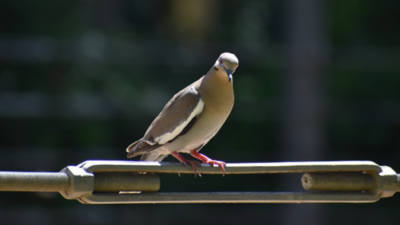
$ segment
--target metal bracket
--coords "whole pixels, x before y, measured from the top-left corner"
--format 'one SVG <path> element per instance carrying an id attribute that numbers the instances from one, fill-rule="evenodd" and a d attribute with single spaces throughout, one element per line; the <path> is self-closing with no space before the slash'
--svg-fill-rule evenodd
<path id="1" fill-rule="evenodd" d="M 158 192 L 160 185 L 159 177 L 152 173 L 193 173 L 192 167 L 185 167 L 178 163 L 170 163 L 127 161 L 110 161 L 92 160 L 83 162 L 77 166 L 69 166 L 58 172 L 0 172 L 0 191 L 42 191 L 59 192 L 67 199 L 76 199 L 82 203 L 89 204 L 133 204 L 166 203 L 368 203 L 375 202 L 384 197 L 390 197 L 400 190 L 400 177 L 392 168 L 385 166 L 380 166 L 370 161 L 343 161 L 309 162 L 259 163 L 227 163 L 224 173 L 228 175 L 241 174 L 304 173 L 301 181 L 304 188 L 310 191 L 298 192 L 173 192 Z M 219 168 L 214 168 L 207 164 L 203 164 L 196 172 L 203 174 L 222 174 Z"/>
<path id="2" fill-rule="evenodd" d="M 343 178 L 337 177 L 324 180 L 325 186 L 338 187 L 343 183 L 343 179 L 355 173 L 370 177 L 372 182 L 368 182 L 364 185 L 358 185 L 360 190 L 342 190 L 343 192 L 331 192 L 339 190 L 334 188 L 330 190 L 322 189 L 318 189 L 317 183 L 313 190 L 321 190 L 325 192 L 302 192 L 213 192 L 209 193 L 201 192 L 179 193 L 146 193 L 134 192 L 130 194 L 122 193 L 93 193 L 79 197 L 79 201 L 86 204 L 129 204 L 152 203 L 365 203 L 376 202 L 382 197 L 391 197 L 398 189 L 399 184 L 396 173 L 390 167 L 380 166 L 370 161 L 333 161 L 331 162 L 294 162 L 272 163 L 227 163 L 225 170 L 226 174 L 260 174 L 283 173 L 331 174 L 341 173 Z M 127 161 L 86 161 L 78 166 L 86 171 L 94 173 L 101 172 L 140 172 L 144 171 L 158 173 L 193 173 L 192 169 L 188 167 L 184 167 L 180 164 L 174 163 L 143 162 Z M 220 168 L 214 168 L 207 164 L 202 164 L 202 167 L 198 168 L 197 172 L 204 174 L 221 174 Z M 366 184 L 369 189 L 362 190 Z"/>

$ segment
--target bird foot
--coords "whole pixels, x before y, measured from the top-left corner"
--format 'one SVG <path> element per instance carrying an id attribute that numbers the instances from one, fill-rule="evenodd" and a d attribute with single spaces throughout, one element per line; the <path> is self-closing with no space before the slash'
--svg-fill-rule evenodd
<path id="1" fill-rule="evenodd" d="M 206 160 L 208 161 L 203 161 L 203 163 L 205 163 L 210 164 L 213 168 L 215 164 L 219 166 L 223 174 L 224 177 L 225 175 L 225 169 L 226 163 L 222 161 L 214 160 Z"/>
<path id="2" fill-rule="evenodd" d="M 221 168 L 222 172 L 225 172 L 224 166 L 225 168 L 226 164 L 226 163 L 222 161 L 214 160 L 207 160 L 202 162 L 205 163 L 210 164 L 213 168 L 215 164 L 219 166 Z"/>
<path id="3" fill-rule="evenodd" d="M 190 165 L 191 165 L 195 174 L 195 178 L 198 174 L 200 178 L 202 174 L 198 173 L 197 172 L 196 166 L 197 166 L 201 167 L 201 163 L 197 161 L 193 160 L 190 160 L 183 157 L 183 156 L 176 152 L 172 152 L 171 154 L 176 158 L 185 166 L 189 164 Z M 179 175 L 180 177 L 180 174 Z"/>
<path id="4" fill-rule="evenodd" d="M 197 152 L 196 150 L 192 150 L 191 152 L 190 150 L 191 155 L 196 158 L 200 160 L 204 163 L 210 164 L 213 168 L 215 164 L 219 166 L 223 174 L 224 177 L 225 175 L 225 168 L 226 164 L 225 162 L 211 159 L 204 155 Z"/>

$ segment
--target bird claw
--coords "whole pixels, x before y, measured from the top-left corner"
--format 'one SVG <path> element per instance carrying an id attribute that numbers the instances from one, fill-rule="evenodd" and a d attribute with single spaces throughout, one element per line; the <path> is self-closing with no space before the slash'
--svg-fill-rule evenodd
<path id="1" fill-rule="evenodd" d="M 203 163 L 205 163 L 210 164 L 212 168 L 213 167 L 214 167 L 215 164 L 219 166 L 223 174 L 223 178 L 225 175 L 225 169 L 226 163 L 222 161 L 214 160 L 208 160 Z"/>
<path id="2" fill-rule="evenodd" d="M 189 164 L 191 165 L 195 174 L 195 177 L 197 177 L 197 174 L 199 174 L 200 178 L 202 174 L 197 173 L 196 166 L 197 166 L 201 167 L 201 163 L 197 161 L 191 160 L 189 160 L 183 157 L 179 154 L 180 153 L 174 152 L 170 153 L 176 158 L 185 166 Z"/>
<path id="3" fill-rule="evenodd" d="M 192 150 L 190 152 L 192 156 L 200 160 L 204 163 L 210 164 L 213 168 L 215 163 L 217 165 L 220 167 L 224 177 L 225 175 L 225 168 L 226 164 L 225 162 L 211 159 L 206 156 L 202 154 L 198 153 L 196 149 Z"/>
<path id="4" fill-rule="evenodd" d="M 223 174 L 223 178 L 225 175 L 225 169 L 226 163 L 222 161 L 217 160 L 213 160 L 204 155 L 203 155 L 199 153 L 195 150 L 192 150 L 191 153 L 192 156 L 204 162 L 202 163 L 206 163 L 214 167 L 215 164 L 219 166 Z M 179 153 L 175 152 L 170 153 L 176 158 L 185 166 L 189 163 L 192 167 L 196 178 L 198 174 L 200 178 L 201 177 L 201 173 L 197 173 L 196 165 L 197 166 L 201 167 L 201 163 L 197 161 L 187 159 L 183 157 L 179 154 Z"/>
<path id="5" fill-rule="evenodd" d="M 195 176 L 196 178 L 198 174 L 200 178 L 202 176 L 200 175 L 202 174 L 198 173 L 197 172 L 196 166 L 201 167 L 201 163 L 197 161 L 185 159 L 180 162 L 185 166 L 187 166 L 189 164 L 192 166 L 193 170 L 194 174 L 195 172 Z"/>

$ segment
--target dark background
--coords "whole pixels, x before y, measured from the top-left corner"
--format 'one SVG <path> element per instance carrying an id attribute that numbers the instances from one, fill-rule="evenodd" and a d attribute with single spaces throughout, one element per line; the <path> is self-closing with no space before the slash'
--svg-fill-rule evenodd
<path id="1" fill-rule="evenodd" d="M 241 65 L 233 76 L 236 100 L 233 112 L 219 133 L 201 152 L 210 157 L 228 162 L 260 162 L 318 160 L 369 160 L 399 170 L 400 146 L 400 1 L 333 0 L 275 1 L 204 0 L 134 1 L 123 0 L 47 1 L 1 0 L 0 5 L 0 171 L 58 171 L 68 165 L 76 165 L 88 159 L 126 159 L 125 147 L 143 135 L 148 126 L 169 99 L 178 91 L 205 74 L 222 52 L 234 52 L 239 59 Z M 400 204 L 399 195 L 371 204 L 245 204 L 161 205 L 83 205 L 76 201 L 63 199 L 58 193 L 5 193 L 0 193 L 0 224 L 250 224 L 382 224 L 398 224 Z M 300 190 L 300 180 L 282 175 L 217 176 L 209 175 L 194 179 L 192 175 L 167 175 L 161 175 L 162 191 L 277 191 Z M 177 161 L 169 156 L 166 161 Z"/>

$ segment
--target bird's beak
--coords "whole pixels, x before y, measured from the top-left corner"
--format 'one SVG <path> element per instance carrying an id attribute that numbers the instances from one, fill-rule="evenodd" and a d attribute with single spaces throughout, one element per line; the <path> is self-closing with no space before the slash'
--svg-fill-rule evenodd
<path id="1" fill-rule="evenodd" d="M 226 72 L 228 76 L 229 81 L 230 83 L 232 79 L 232 75 L 234 71 L 235 70 L 230 70 L 225 67 L 224 64 L 220 63 L 222 64 L 220 64 L 221 66 Z"/>
<path id="2" fill-rule="evenodd" d="M 232 71 L 230 70 L 226 70 L 226 72 L 228 76 L 229 82 L 231 82 L 232 78 Z"/>

